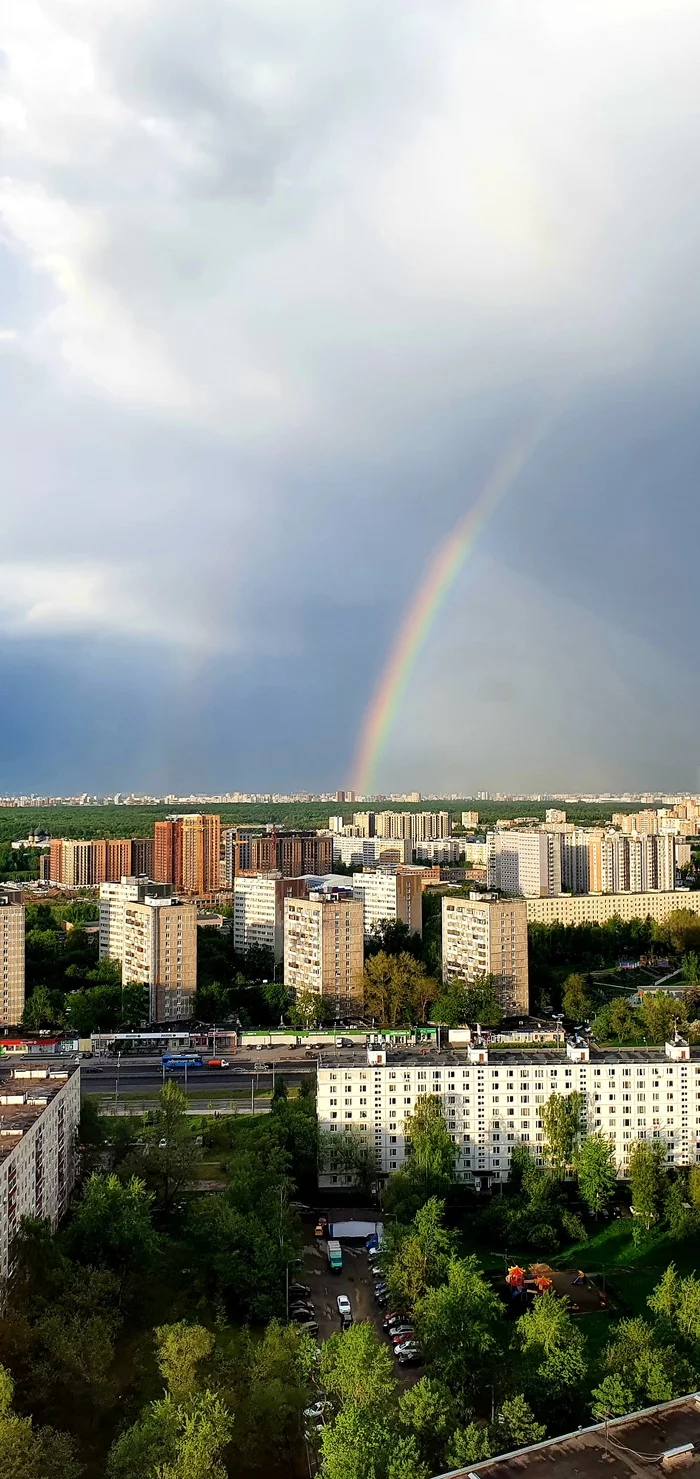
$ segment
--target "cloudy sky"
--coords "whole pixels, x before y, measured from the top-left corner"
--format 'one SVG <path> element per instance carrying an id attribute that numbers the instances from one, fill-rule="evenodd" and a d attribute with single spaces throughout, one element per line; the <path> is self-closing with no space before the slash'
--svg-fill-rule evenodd
<path id="1" fill-rule="evenodd" d="M 700 693 L 697 652 L 700 575 L 700 5 L 686 0 L 308 0 L 25 0 L 5 9 L 0 35 L 0 597 L 1 791 L 313 788 L 349 784 L 365 714 L 435 550 L 473 502 L 512 441 L 543 417 L 549 430 L 481 532 L 427 633 L 371 773 L 376 788 L 700 787 Z"/>

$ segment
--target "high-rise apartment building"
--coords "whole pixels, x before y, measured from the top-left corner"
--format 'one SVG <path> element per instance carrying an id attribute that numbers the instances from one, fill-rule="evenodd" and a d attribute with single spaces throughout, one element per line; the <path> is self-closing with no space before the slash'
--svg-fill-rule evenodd
<path id="1" fill-rule="evenodd" d="M 561 882 L 563 891 L 575 893 L 585 893 L 589 891 L 589 873 L 590 843 L 597 834 L 584 829 L 575 829 L 571 832 L 562 834 L 561 839 Z"/>
<path id="2" fill-rule="evenodd" d="M 371 935 L 384 922 L 392 923 L 398 921 L 405 923 L 410 932 L 422 935 L 422 878 L 420 870 L 397 868 L 362 872 L 353 874 L 353 896 L 362 900 L 364 912 L 364 937 Z"/>
<path id="3" fill-rule="evenodd" d="M 170 883 L 176 890 L 190 895 L 203 896 L 218 892 L 221 885 L 221 837 L 220 816 L 207 813 L 193 813 L 174 816 L 155 823 L 153 870 L 156 881 Z"/>
<path id="4" fill-rule="evenodd" d="M 478 811 L 463 811 L 461 814 L 461 825 L 466 830 L 477 827 L 479 822 L 479 815 Z"/>
<path id="5" fill-rule="evenodd" d="M 566 823 L 566 811 L 555 808 L 547 808 L 545 814 L 545 823 L 559 826 Z"/>
<path id="6" fill-rule="evenodd" d="M 131 865 L 129 869 L 125 870 L 125 874 L 152 879 L 153 875 L 154 847 L 154 842 L 152 838 L 132 839 Z"/>
<path id="7" fill-rule="evenodd" d="M 589 843 L 588 893 L 612 893 L 662 891 L 675 889 L 676 876 L 676 839 L 670 834 L 629 834 L 608 833 L 592 836 Z"/>
<path id="8" fill-rule="evenodd" d="M 412 844 L 409 839 L 395 839 L 372 836 L 358 836 L 336 835 L 332 837 L 333 851 L 333 863 L 341 862 L 346 866 L 364 867 L 389 866 L 411 863 L 413 854 Z"/>
<path id="9" fill-rule="evenodd" d="M 335 1015 L 349 1015 L 358 1009 L 362 992 L 361 980 L 364 961 L 363 903 L 360 899 L 330 892 L 326 894 L 313 893 L 306 899 L 284 899 L 284 983 L 296 996 L 303 992 L 311 992 L 322 997 Z"/>
<path id="10" fill-rule="evenodd" d="M 108 958 L 122 963 L 124 958 L 125 911 L 128 903 L 143 902 L 148 898 L 170 899 L 172 895 L 171 884 L 157 883 L 141 877 L 123 876 L 119 882 L 103 883 L 100 887 L 99 910 L 99 959 Z"/>
<path id="11" fill-rule="evenodd" d="M 529 1010 L 527 907 L 523 899 L 498 899 L 485 895 L 474 894 L 468 899 L 446 895 L 442 903 L 443 980 L 457 979 L 472 983 L 487 975 L 494 977 L 494 986 L 504 1011 L 508 1014 L 523 1014 Z"/>
<path id="12" fill-rule="evenodd" d="M 104 882 L 118 882 L 122 876 L 138 875 L 149 870 L 143 865 L 152 860 L 152 843 L 147 839 L 111 839 L 89 840 L 53 839 L 50 844 L 46 882 L 72 888 L 97 887 Z"/>
<path id="13" fill-rule="evenodd" d="M 307 874 L 320 875 L 332 872 L 334 837 L 313 832 L 273 832 L 260 836 L 237 836 L 237 829 L 224 829 L 223 884 L 231 888 L 235 877 L 241 874 L 277 873 L 286 878 L 294 878 Z"/>
<path id="14" fill-rule="evenodd" d="M 489 886 L 505 893 L 530 897 L 541 897 L 557 895 L 561 892 L 561 842 L 559 834 L 534 830 L 528 831 L 491 832 L 487 834 L 488 855 L 487 876 Z"/>
<path id="15" fill-rule="evenodd" d="M 4 1283 L 11 1271 L 12 1243 L 23 1217 L 46 1218 L 54 1230 L 67 1208 L 76 1177 L 75 1149 L 80 1111 L 80 1067 L 62 1067 L 24 1060 L 7 1072 L 4 1063 L 0 1072 L 0 1279 Z"/>
<path id="16" fill-rule="evenodd" d="M 276 963 L 282 962 L 284 951 L 284 902 L 286 898 L 303 898 L 308 896 L 308 885 L 304 879 L 284 879 L 278 875 L 267 874 L 239 875 L 233 878 L 233 936 L 234 950 L 244 955 L 252 948 L 263 948 L 273 951 Z"/>
<path id="17" fill-rule="evenodd" d="M 24 1007 L 25 991 L 25 911 L 21 904 L 13 901 L 13 895 L 0 892 L 0 1024 L 13 1025 L 20 1023 Z"/>
<path id="18" fill-rule="evenodd" d="M 377 835 L 385 837 L 407 838 L 414 842 L 451 836 L 451 820 L 448 812 L 431 813 L 427 812 L 402 812 L 386 811 L 375 814 L 375 829 Z"/>
<path id="19" fill-rule="evenodd" d="M 353 825 L 356 830 L 358 835 L 364 837 L 374 837 L 376 832 L 376 816 L 374 812 L 366 812 L 353 813 Z"/>
<path id="20" fill-rule="evenodd" d="M 191 1016 L 193 998 L 197 982 L 197 909 L 195 903 L 182 903 L 170 898 L 147 897 L 142 901 L 127 901 L 124 908 L 122 974 L 124 982 L 144 985 L 149 988 L 149 1015 L 151 1021 L 166 1022 Z"/>

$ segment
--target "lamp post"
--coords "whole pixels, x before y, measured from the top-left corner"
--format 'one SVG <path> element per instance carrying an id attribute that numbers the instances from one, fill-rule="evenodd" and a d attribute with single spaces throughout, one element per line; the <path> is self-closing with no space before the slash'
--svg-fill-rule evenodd
<path id="1" fill-rule="evenodd" d="M 117 1065 L 115 1085 L 115 1114 L 118 1114 L 118 1103 L 119 1081 L 120 1064 L 121 1052 L 118 1052 L 117 1057 Z"/>

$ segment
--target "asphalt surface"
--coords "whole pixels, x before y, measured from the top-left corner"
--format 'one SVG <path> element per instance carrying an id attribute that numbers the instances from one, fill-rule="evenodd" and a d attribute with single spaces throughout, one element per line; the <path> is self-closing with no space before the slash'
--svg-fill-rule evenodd
<path id="1" fill-rule="evenodd" d="M 342 1242 L 343 1266 L 340 1273 L 331 1273 L 327 1260 L 327 1246 L 325 1241 L 310 1238 L 304 1250 L 303 1271 L 294 1277 L 311 1288 L 309 1299 L 313 1305 L 319 1328 L 318 1340 L 322 1342 L 341 1329 L 341 1320 L 337 1306 L 337 1296 L 342 1293 L 349 1298 L 354 1322 L 368 1320 L 373 1324 L 383 1342 L 389 1345 L 389 1339 L 383 1329 L 382 1322 L 385 1311 L 374 1302 L 374 1286 L 370 1265 L 364 1246 Z M 402 1367 L 394 1360 L 395 1374 L 407 1386 L 413 1385 L 423 1373 L 421 1367 L 409 1366 Z M 341 1216 L 346 1217 L 353 1215 L 344 1209 Z"/>
<path id="2" fill-rule="evenodd" d="M 115 1092 L 118 1083 L 120 1093 L 148 1093 L 160 1091 L 164 1080 L 160 1061 L 138 1062 L 122 1059 L 118 1067 L 115 1059 L 81 1060 L 81 1079 L 84 1092 L 105 1095 Z M 228 1069 L 187 1069 L 187 1087 L 225 1096 L 238 1089 L 250 1095 L 252 1079 L 255 1093 L 271 1092 L 273 1084 L 273 1072 L 268 1070 L 264 1071 L 253 1063 L 239 1060 Z M 302 1066 L 298 1061 L 289 1065 L 281 1063 L 275 1066 L 275 1078 L 282 1076 L 290 1087 L 296 1086 L 313 1071 L 313 1063 Z M 168 1070 L 166 1076 L 185 1086 L 185 1069 Z"/>

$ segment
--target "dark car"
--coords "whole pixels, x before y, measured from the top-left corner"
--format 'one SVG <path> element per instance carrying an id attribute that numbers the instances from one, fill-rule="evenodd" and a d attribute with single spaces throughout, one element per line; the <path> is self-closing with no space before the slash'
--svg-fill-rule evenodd
<path id="1" fill-rule="evenodd" d="M 397 1358 L 400 1365 L 412 1365 L 421 1364 L 422 1357 L 420 1352 L 417 1347 L 411 1348 L 410 1347 L 397 1353 Z"/>
<path id="2" fill-rule="evenodd" d="M 289 1284 L 289 1293 L 290 1297 L 294 1295 L 310 1295 L 311 1291 L 310 1287 L 297 1282 Z"/>

